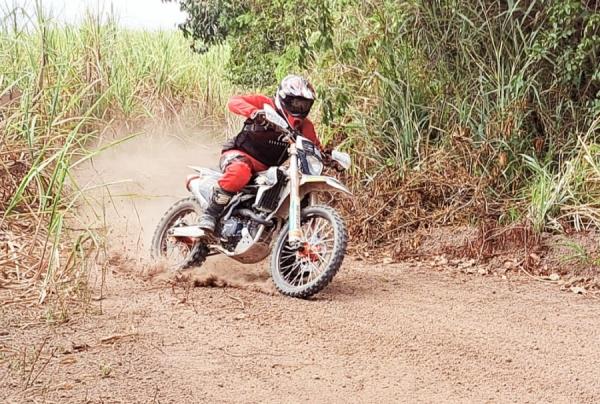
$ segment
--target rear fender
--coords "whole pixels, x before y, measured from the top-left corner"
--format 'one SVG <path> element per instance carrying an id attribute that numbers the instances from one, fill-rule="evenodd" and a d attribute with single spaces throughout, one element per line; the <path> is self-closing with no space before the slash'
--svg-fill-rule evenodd
<path id="1" fill-rule="evenodd" d="M 338 180 L 332 177 L 322 176 L 303 175 L 300 180 L 299 193 L 300 200 L 302 199 L 308 194 L 318 192 L 336 192 L 344 194 L 348 196 L 352 196 L 352 192 Z M 281 201 L 277 208 L 268 218 L 269 219 L 274 217 L 285 218 L 288 216 L 290 188 L 288 184 L 282 196 Z"/>

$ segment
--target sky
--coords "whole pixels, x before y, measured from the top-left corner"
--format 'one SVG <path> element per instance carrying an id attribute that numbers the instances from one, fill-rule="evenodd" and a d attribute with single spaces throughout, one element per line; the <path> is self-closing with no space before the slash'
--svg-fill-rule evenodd
<path id="1" fill-rule="evenodd" d="M 40 0 L 44 9 L 49 9 L 53 18 L 61 22 L 76 23 L 85 15 L 86 10 L 99 10 L 103 12 L 109 12 L 112 8 L 117 16 L 120 25 L 130 28 L 159 29 L 175 29 L 177 25 L 185 19 L 185 14 L 179 10 L 179 4 L 175 2 L 164 3 L 159 0 Z M 37 0 L 0 0 L 0 14 L 3 14 L 14 6 L 20 6 L 32 11 Z"/>

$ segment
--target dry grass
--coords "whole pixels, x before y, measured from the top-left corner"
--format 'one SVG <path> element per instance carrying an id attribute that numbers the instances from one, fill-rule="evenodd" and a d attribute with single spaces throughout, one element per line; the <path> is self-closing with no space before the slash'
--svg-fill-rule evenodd
<path id="1" fill-rule="evenodd" d="M 471 176 L 460 162 L 452 163 L 452 158 L 445 153 L 441 152 L 423 163 L 419 170 L 402 179 L 398 179 L 392 169 L 389 173 L 383 172 L 368 184 L 354 183 L 355 196 L 352 201 L 343 202 L 349 221 L 349 229 L 353 238 L 367 242 L 369 247 L 380 247 L 393 246 L 400 234 L 422 228 L 468 222 L 471 218 L 499 214 L 486 198 L 484 185 L 479 178 Z M 443 161 L 443 166 L 437 163 Z"/>
<path id="2" fill-rule="evenodd" d="M 223 117 L 224 105 L 231 88 L 222 73 L 222 59 L 227 57 L 227 47 L 218 47 L 202 56 L 193 53 L 181 33 L 129 31 L 121 29 L 110 19 L 90 17 L 80 26 L 58 26 L 46 18 L 41 5 L 33 19 L 34 24 L 27 27 L 0 22 L 0 128 L 0 299 L 6 302 L 25 300 L 43 302 L 50 296 L 67 299 L 89 295 L 85 280 L 91 268 L 98 264 L 98 254 L 102 253 L 103 239 L 94 229 L 79 228 L 78 210 L 85 201 L 85 191 L 79 188 L 74 173 L 78 166 L 103 150 L 95 148 L 99 133 L 108 125 L 133 127 L 144 121 L 165 120 L 177 115 L 194 113 L 194 122 Z"/>
<path id="3" fill-rule="evenodd" d="M 53 231 L 50 226 L 51 216 L 45 212 L 40 212 L 40 200 L 35 197 L 36 189 L 35 184 L 29 183 L 24 189 L 20 190 L 33 166 L 27 147 L 18 143 L 11 143 L 5 147 L 0 155 L 0 240 L 0 299 L 5 304 L 11 302 L 34 301 L 43 302 L 49 294 L 60 295 L 81 296 L 87 293 L 84 282 L 79 282 L 86 272 L 86 267 L 92 263 L 91 256 L 96 252 L 98 245 L 92 234 L 81 234 L 76 237 L 66 237 L 57 239 L 51 235 Z M 51 174 L 41 172 L 38 178 L 41 182 L 51 182 Z M 23 197 L 15 205 L 14 198 L 20 191 Z M 10 214 L 5 213 L 11 208 Z"/>

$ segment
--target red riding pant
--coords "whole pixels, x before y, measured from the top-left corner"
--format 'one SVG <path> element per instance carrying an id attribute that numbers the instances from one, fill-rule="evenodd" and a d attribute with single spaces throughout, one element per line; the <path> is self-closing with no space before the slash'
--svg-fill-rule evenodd
<path id="1" fill-rule="evenodd" d="M 219 186 L 224 190 L 231 193 L 236 193 L 241 191 L 250 181 L 253 175 L 257 172 L 267 170 L 268 166 L 255 159 L 248 154 L 238 150 L 229 150 L 222 153 L 220 164 L 221 171 L 225 174 L 218 181 Z"/>

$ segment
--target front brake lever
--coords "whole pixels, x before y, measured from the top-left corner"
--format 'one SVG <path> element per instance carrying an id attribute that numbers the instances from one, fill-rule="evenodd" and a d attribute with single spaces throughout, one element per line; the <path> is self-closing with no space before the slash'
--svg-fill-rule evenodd
<path id="1" fill-rule="evenodd" d="M 289 134 L 285 132 L 284 132 L 276 139 L 280 142 L 286 143 L 290 143 L 289 140 Z"/>
<path id="2" fill-rule="evenodd" d="M 284 129 L 284 131 L 278 138 L 278 140 L 283 142 L 290 143 L 294 143 L 299 133 L 297 130 L 294 130 Z"/>

